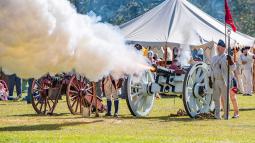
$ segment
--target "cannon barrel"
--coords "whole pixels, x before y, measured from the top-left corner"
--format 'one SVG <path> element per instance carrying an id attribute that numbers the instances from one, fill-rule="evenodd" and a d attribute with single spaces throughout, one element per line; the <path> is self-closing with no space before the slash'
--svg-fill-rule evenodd
<path id="1" fill-rule="evenodd" d="M 169 75 L 174 72 L 172 71 L 171 70 L 164 67 L 159 66 L 155 65 L 153 65 L 153 69 L 152 67 L 151 71 L 157 73 L 157 75 Z"/>
<path id="2" fill-rule="evenodd" d="M 156 73 L 162 75 L 169 75 L 173 72 L 171 70 L 163 67 L 157 67 L 157 69 Z"/>

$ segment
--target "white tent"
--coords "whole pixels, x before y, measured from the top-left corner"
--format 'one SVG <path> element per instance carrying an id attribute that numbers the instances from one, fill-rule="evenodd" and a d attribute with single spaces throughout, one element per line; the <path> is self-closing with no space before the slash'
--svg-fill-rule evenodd
<path id="1" fill-rule="evenodd" d="M 181 44 L 190 45 L 200 45 L 210 41 L 216 42 L 220 39 L 225 40 L 225 25 L 207 14 L 196 7 L 189 2 L 185 0 L 166 0 L 161 4 L 144 14 L 120 26 L 121 30 L 129 43 L 139 43 L 144 45 L 157 46 L 177 46 Z M 244 34 L 237 32 L 236 33 L 232 31 L 231 34 L 231 44 L 238 43 L 242 45 L 247 45 L 252 46 L 255 40 L 254 38 Z"/>

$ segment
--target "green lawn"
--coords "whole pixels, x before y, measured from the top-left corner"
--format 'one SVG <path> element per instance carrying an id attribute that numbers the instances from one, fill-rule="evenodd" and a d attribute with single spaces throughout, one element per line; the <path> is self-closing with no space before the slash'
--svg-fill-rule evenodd
<path id="1" fill-rule="evenodd" d="M 54 116 L 39 116 L 35 114 L 31 105 L 28 105 L 23 102 L 0 102 L 0 142 L 22 142 L 26 143 L 31 142 L 65 142 L 69 143 L 74 142 L 90 142 L 88 143 L 100 142 L 104 143 L 111 142 L 128 142 L 126 143 L 141 142 L 161 143 L 164 142 L 183 142 L 187 143 L 208 142 L 226 143 L 239 142 L 245 142 L 250 143 L 255 142 L 255 96 L 251 97 L 238 96 L 241 110 L 239 119 L 221 120 L 199 120 L 191 119 L 187 116 L 181 117 L 169 117 L 170 113 L 175 113 L 179 108 L 183 109 L 182 100 L 180 99 L 166 98 L 155 101 L 153 110 L 149 116 L 145 118 L 136 118 L 131 116 L 126 105 L 125 100 L 121 101 L 120 119 L 108 118 L 103 117 L 95 118 L 83 118 L 78 115 L 75 116 L 70 114 L 65 101 L 61 101 L 58 105 Z M 231 110 L 231 115 L 233 114 Z"/>

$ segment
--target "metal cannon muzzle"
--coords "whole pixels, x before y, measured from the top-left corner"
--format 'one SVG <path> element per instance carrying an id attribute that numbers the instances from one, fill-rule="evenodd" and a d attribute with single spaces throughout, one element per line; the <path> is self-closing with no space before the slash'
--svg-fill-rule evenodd
<path id="1" fill-rule="evenodd" d="M 150 71 L 161 75 L 164 74 L 169 75 L 173 72 L 171 70 L 164 67 L 159 66 L 155 65 L 151 65 L 153 66 L 150 68 Z"/>

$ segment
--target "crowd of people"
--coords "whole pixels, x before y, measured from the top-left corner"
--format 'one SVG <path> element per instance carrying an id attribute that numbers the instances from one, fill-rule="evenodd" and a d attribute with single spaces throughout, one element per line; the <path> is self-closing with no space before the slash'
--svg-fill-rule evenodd
<path id="1" fill-rule="evenodd" d="M 213 100 L 215 104 L 215 111 L 214 115 L 216 119 L 227 118 L 227 109 L 229 106 L 226 101 L 227 100 L 228 84 L 228 65 L 230 72 L 230 85 L 229 92 L 231 101 L 233 106 L 234 114 L 232 118 L 239 118 L 239 109 L 237 99 L 237 93 L 242 94 L 245 96 L 252 96 L 253 90 L 252 92 L 253 86 L 253 64 L 255 56 L 251 51 L 251 47 L 246 46 L 241 49 L 241 54 L 237 59 L 237 51 L 233 52 L 232 51 L 232 55 L 227 55 L 226 50 L 226 46 L 223 40 L 219 40 L 217 47 L 217 55 L 211 58 L 209 83 L 213 91 Z M 224 113 L 221 117 L 221 109 L 223 109 Z M 235 50 L 240 48 L 239 47 L 235 47 Z"/>

